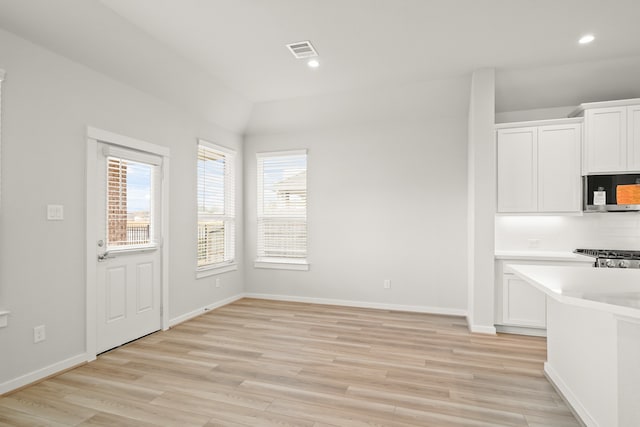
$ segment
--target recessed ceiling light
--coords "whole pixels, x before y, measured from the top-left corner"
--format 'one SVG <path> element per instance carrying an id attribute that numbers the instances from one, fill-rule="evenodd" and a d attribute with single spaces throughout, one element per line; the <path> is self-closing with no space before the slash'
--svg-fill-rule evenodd
<path id="1" fill-rule="evenodd" d="M 579 43 L 582 44 L 588 44 L 592 42 L 595 38 L 592 34 L 588 34 L 583 36 L 579 39 Z"/>
<path id="2" fill-rule="evenodd" d="M 308 61 L 307 65 L 311 68 L 316 68 L 320 65 L 318 60 L 314 59 L 312 59 Z"/>

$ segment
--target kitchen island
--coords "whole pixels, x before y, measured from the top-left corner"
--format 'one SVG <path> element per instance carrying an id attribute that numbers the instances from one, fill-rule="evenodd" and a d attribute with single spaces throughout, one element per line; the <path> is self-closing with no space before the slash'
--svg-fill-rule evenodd
<path id="1" fill-rule="evenodd" d="M 587 426 L 640 426 L 640 270 L 585 268 L 565 266 L 544 266 L 511 264 L 507 269 L 547 295 L 547 360 L 544 371 Z"/>

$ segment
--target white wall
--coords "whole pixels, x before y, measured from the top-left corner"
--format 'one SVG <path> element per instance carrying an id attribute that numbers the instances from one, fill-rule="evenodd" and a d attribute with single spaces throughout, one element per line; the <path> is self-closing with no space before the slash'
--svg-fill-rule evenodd
<path id="1" fill-rule="evenodd" d="M 577 105 L 581 103 L 640 97 L 640 81 L 637 77 L 640 72 L 640 55 L 629 57 L 616 57 L 598 61 L 577 62 L 569 64 L 558 64 L 524 68 L 497 69 L 496 74 L 496 112 L 499 113 L 552 107 Z"/>
<path id="2" fill-rule="evenodd" d="M 20 1 L 5 1 L 1 3 L 0 27 L 72 60 L 87 66 L 178 107 L 192 116 L 214 123 L 225 129 L 240 133 L 244 131 L 252 106 L 249 101 L 201 68 L 127 20 L 99 1 L 73 0 L 64 0 L 63 4 L 48 0 L 24 0 Z"/>
<path id="3" fill-rule="evenodd" d="M 629 212 L 627 213 L 588 213 L 581 216 L 496 216 L 495 224 L 496 250 L 524 250 L 529 249 L 529 239 L 539 239 L 539 250 L 562 251 L 571 251 L 577 248 L 590 248 L 640 250 L 640 213 Z"/>
<path id="4" fill-rule="evenodd" d="M 406 114 L 390 114 L 385 118 L 379 118 L 380 110 L 389 112 L 389 105 L 380 105 L 379 100 L 395 98 L 384 96 L 352 97 L 348 94 L 335 95 L 332 102 L 327 99 L 294 100 L 274 106 L 281 115 L 294 114 L 301 109 L 333 108 L 343 112 L 328 124 L 333 115 L 318 115 L 318 120 L 305 123 L 306 130 L 299 129 L 299 123 L 287 132 L 281 120 L 277 126 L 279 133 L 267 133 L 263 126 L 265 119 L 274 115 L 268 105 L 254 109 L 255 121 L 264 132 L 248 136 L 245 141 L 246 292 L 304 299 L 312 298 L 375 305 L 391 304 L 437 311 L 462 313 L 466 312 L 466 114 L 469 82 L 467 78 L 440 83 L 444 87 L 453 87 L 451 97 L 437 107 L 441 99 L 423 85 L 414 86 L 416 92 L 426 94 L 422 101 L 408 104 Z M 308 148 L 308 223 L 310 272 L 254 269 L 256 231 L 256 152 Z M 375 111 L 375 121 L 366 121 L 365 111 Z M 360 109 L 348 107 L 369 101 L 375 102 Z M 391 290 L 383 289 L 383 279 L 391 279 Z M 395 104 L 393 110 L 400 113 L 403 106 Z"/>
<path id="5" fill-rule="evenodd" d="M 472 332 L 495 333 L 494 322 L 494 241 L 495 237 L 493 228 L 496 202 L 496 161 L 494 131 L 495 109 L 495 73 L 493 69 L 480 69 L 473 73 L 471 81 L 471 91 L 468 112 L 468 165 L 469 175 L 467 184 L 468 188 L 468 221 L 466 225 L 468 230 L 467 242 L 468 260 L 468 319 L 469 327 Z"/>
<path id="6" fill-rule="evenodd" d="M 200 137 L 241 151 L 241 137 L 191 117 L 163 102 L 23 40 L 0 29 L 0 67 L 7 72 L 2 95 L 2 204 L 0 208 L 0 309 L 10 310 L 9 326 L 0 330 L 0 392 L 7 391 L 19 377 L 83 353 L 85 349 L 85 238 L 84 234 L 86 131 L 88 125 L 166 146 L 171 149 L 170 268 L 170 318 L 176 317 L 242 292 L 243 269 L 222 275 L 222 288 L 213 287 L 213 278 L 195 280 L 196 235 L 195 188 L 196 140 Z M 65 221 L 46 222 L 46 204 L 64 204 Z M 33 327 L 41 324 L 47 325 L 47 340 L 33 345 Z M 238 203 L 238 253 L 242 254 L 242 204 Z M 241 202 L 242 168 L 240 163 L 237 176 L 239 180 L 237 200 Z"/>
<path id="7" fill-rule="evenodd" d="M 495 123 L 508 123 L 524 121 L 555 119 L 567 118 L 577 108 L 577 104 L 573 106 L 568 106 L 525 110 L 497 113 L 495 115 Z"/>

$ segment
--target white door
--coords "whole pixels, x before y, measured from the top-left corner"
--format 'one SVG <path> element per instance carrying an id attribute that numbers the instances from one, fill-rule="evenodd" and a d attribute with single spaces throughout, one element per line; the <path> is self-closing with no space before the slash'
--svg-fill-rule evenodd
<path id="1" fill-rule="evenodd" d="M 97 278 L 96 283 L 97 311 L 96 352 L 100 353 L 160 329 L 161 319 L 161 201 L 162 157 L 103 143 L 97 143 L 97 158 L 97 237 L 96 248 Z"/>
<path id="2" fill-rule="evenodd" d="M 503 288 L 503 324 L 508 325 L 539 328 L 546 328 L 546 297 L 544 293 L 535 288 L 525 281 L 518 278 L 511 274 L 505 274 Z"/>

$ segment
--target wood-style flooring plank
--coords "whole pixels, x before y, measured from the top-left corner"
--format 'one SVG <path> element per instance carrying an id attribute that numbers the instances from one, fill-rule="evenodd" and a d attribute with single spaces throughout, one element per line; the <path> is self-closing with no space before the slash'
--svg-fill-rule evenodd
<path id="1" fill-rule="evenodd" d="M 394 427 L 431 426 L 438 427 L 481 426 L 539 427 L 543 426 L 576 427 L 580 425 L 543 374 L 543 364 L 546 358 L 546 339 L 503 334 L 489 336 L 469 334 L 465 318 L 415 313 L 251 299 L 242 299 L 162 332 L 155 333 L 99 356 L 95 361 L 0 398 L 0 426 L 209 426 L 217 426 Z"/>

